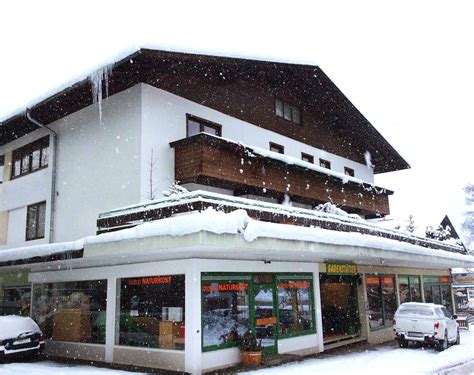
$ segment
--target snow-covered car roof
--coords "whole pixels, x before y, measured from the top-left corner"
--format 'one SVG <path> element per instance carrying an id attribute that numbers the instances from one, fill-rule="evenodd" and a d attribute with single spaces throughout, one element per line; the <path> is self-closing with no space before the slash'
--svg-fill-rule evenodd
<path id="1" fill-rule="evenodd" d="M 0 340 L 3 340 L 12 338 L 16 338 L 20 335 L 26 333 L 34 333 L 36 332 L 41 333 L 41 331 L 37 324 L 29 317 L 25 317 L 14 315 L 10 315 L 6 316 L 0 316 Z"/>

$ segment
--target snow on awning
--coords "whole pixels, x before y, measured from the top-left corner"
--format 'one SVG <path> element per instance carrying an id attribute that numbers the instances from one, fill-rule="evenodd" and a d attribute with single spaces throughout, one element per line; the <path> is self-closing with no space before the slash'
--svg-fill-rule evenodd
<path id="1" fill-rule="evenodd" d="M 237 210 L 230 213 L 224 213 L 210 208 L 202 212 L 196 212 L 146 223 L 128 229 L 84 238 L 78 241 L 64 243 L 34 246 L 0 251 L 0 263 L 12 262 L 28 258 L 50 256 L 54 254 L 64 253 L 103 243 L 137 240 L 143 238 L 161 236 L 183 236 L 203 231 L 219 234 L 229 234 L 240 235 L 248 242 L 252 242 L 262 238 L 272 238 L 284 240 L 304 241 L 344 246 L 361 247 L 434 257 L 438 258 L 464 261 L 468 265 L 474 266 L 474 256 L 465 255 L 441 250 L 432 249 L 408 243 L 355 232 L 341 232 L 311 227 L 302 227 L 290 225 L 256 221 L 250 218 L 245 210 Z M 295 254 L 295 261 L 298 257 L 297 252 L 291 246 L 286 251 Z"/>

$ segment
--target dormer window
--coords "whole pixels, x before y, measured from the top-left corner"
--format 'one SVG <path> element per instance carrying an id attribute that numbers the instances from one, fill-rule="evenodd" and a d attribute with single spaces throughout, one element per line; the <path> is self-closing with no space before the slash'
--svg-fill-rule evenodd
<path id="1" fill-rule="evenodd" d="M 354 174 L 354 169 L 348 167 L 344 167 L 344 171 L 345 175 L 347 175 L 353 177 L 354 177 L 355 173 Z"/>
<path id="2" fill-rule="evenodd" d="M 306 162 L 314 164 L 314 156 L 303 152 L 301 154 L 301 159 Z"/>
<path id="3" fill-rule="evenodd" d="M 324 159 L 321 159 L 320 157 L 319 161 L 319 165 L 324 168 L 329 169 L 331 169 L 331 162 Z"/>
<path id="4" fill-rule="evenodd" d="M 298 124 L 302 123 L 301 122 L 301 117 L 299 108 L 281 100 L 282 99 L 276 99 L 275 102 L 275 113 L 277 117 L 280 117 Z"/>
<path id="5" fill-rule="evenodd" d="M 217 136 L 222 136 L 222 126 L 219 124 L 188 114 L 187 115 L 187 137 L 191 137 L 200 133 L 205 133 Z"/>
<path id="6" fill-rule="evenodd" d="M 282 154 L 284 154 L 284 146 L 271 142 L 270 141 L 269 147 L 270 151 Z"/>

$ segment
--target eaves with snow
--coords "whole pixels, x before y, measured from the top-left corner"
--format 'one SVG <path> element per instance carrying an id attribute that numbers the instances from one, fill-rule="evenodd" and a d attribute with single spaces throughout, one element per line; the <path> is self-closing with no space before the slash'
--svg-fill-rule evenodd
<path id="1" fill-rule="evenodd" d="M 418 245 L 411 241 L 393 239 L 401 237 L 371 235 L 367 230 L 377 228 L 374 224 L 353 218 L 260 202 L 259 210 L 277 210 L 288 215 L 311 216 L 329 223 L 365 228 L 366 231 L 344 231 L 259 221 L 250 217 L 245 207 L 246 199 L 229 197 L 236 210 L 226 213 L 210 207 L 200 211 L 194 211 L 140 224 L 130 228 L 88 237 L 72 242 L 42 245 L 0 251 L 0 265 L 10 267 L 47 268 L 61 269 L 71 267 L 86 267 L 162 260 L 187 259 L 191 258 L 305 262 L 350 261 L 358 264 L 437 269 L 461 267 L 474 267 L 474 257 L 462 253 L 462 249 L 447 245 L 446 250 L 434 248 L 437 241 L 427 241 L 434 246 Z M 189 206 L 204 200 L 210 201 L 220 195 L 198 191 L 126 208 L 101 215 L 110 217 L 125 212 L 138 212 L 146 208 L 170 207 L 174 204 L 184 203 Z M 381 232 L 387 229 L 378 228 Z"/>

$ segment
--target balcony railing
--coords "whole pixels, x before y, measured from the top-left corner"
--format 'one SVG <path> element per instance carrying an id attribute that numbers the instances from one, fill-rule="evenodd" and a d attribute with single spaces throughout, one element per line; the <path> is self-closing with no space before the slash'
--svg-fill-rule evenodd
<path id="1" fill-rule="evenodd" d="M 355 178 L 332 171 L 298 159 L 250 146 L 245 146 L 235 142 L 203 133 L 194 136 L 173 142 L 169 145 L 175 149 L 175 179 L 182 184 L 193 183 L 230 189 L 238 196 L 249 194 L 271 197 L 282 201 L 285 194 L 289 195 L 292 201 L 314 206 L 320 203 L 331 202 L 351 213 L 357 213 L 367 218 L 371 217 L 382 216 L 389 214 L 389 203 L 388 198 L 393 192 L 364 182 Z"/>

